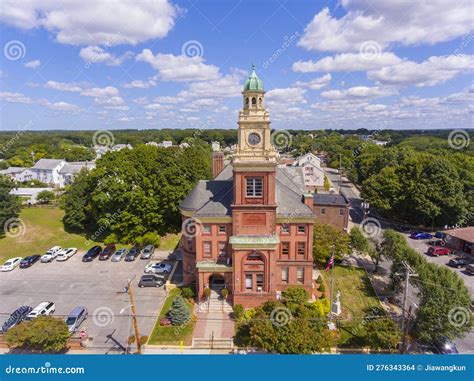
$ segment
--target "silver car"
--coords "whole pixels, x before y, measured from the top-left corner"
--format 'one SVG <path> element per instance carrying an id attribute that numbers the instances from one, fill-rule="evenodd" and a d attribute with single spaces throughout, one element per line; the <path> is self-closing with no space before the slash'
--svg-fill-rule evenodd
<path id="1" fill-rule="evenodd" d="M 120 261 L 127 255 L 128 251 L 126 248 L 123 248 L 118 250 L 112 255 L 111 260 L 113 262 L 118 262 Z"/>
<path id="2" fill-rule="evenodd" d="M 146 246 L 145 246 L 140 257 L 142 259 L 150 259 L 153 254 L 155 250 L 155 247 L 152 245 L 148 245 Z"/>
<path id="3" fill-rule="evenodd" d="M 86 307 L 80 306 L 74 308 L 65 320 L 68 327 L 68 329 L 70 333 L 74 333 L 85 319 L 87 318 L 88 314 Z"/>

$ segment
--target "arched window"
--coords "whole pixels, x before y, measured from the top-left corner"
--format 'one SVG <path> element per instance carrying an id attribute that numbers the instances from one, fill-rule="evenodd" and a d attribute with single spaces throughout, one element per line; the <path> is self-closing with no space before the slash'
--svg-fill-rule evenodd
<path id="1" fill-rule="evenodd" d="M 246 98 L 245 103 L 248 107 L 249 104 L 249 98 Z"/>
<path id="2" fill-rule="evenodd" d="M 247 257 L 247 261 L 258 261 L 263 262 L 263 258 L 261 254 L 262 253 L 256 252 L 251 252 Z"/>
<path id="3" fill-rule="evenodd" d="M 262 98 L 259 98 L 259 105 L 261 108 L 262 104 Z"/>
<path id="4" fill-rule="evenodd" d="M 256 99 L 254 96 L 252 99 L 252 105 L 256 105 Z"/>

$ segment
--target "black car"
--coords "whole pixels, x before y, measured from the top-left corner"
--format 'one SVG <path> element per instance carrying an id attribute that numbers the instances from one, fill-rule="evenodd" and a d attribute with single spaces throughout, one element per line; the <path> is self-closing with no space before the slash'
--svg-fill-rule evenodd
<path id="1" fill-rule="evenodd" d="M 108 244 L 100 254 L 99 256 L 99 260 L 107 260 L 115 253 L 116 249 L 116 248 L 115 244 Z"/>
<path id="2" fill-rule="evenodd" d="M 132 247 L 127 255 L 126 254 L 125 261 L 133 261 L 139 256 L 141 252 L 141 247 L 138 245 L 136 245 Z"/>
<path id="3" fill-rule="evenodd" d="M 151 274 L 153 275 L 143 275 L 140 280 L 138 286 L 141 287 L 160 287 L 164 285 L 165 281 L 163 277 L 155 275 Z"/>
<path id="4" fill-rule="evenodd" d="M 461 268 L 467 265 L 468 263 L 468 261 L 466 259 L 459 257 L 451 259 L 448 263 L 448 266 L 456 268 Z"/>
<path id="5" fill-rule="evenodd" d="M 21 323 L 25 318 L 32 310 L 32 307 L 25 305 L 20 307 L 11 314 L 9 318 L 5 321 L 1 328 L 1 332 L 4 333 L 8 331 L 8 330 Z"/>
<path id="6" fill-rule="evenodd" d="M 90 248 L 83 257 L 82 260 L 84 262 L 90 262 L 100 254 L 102 250 L 101 246 L 95 246 L 91 248 Z"/>
<path id="7" fill-rule="evenodd" d="M 24 258 L 20 263 L 19 267 L 22 268 L 27 268 L 31 266 L 39 260 L 40 260 L 41 256 L 42 255 L 32 255 Z"/>
<path id="8" fill-rule="evenodd" d="M 459 353 L 454 343 L 447 338 L 443 337 L 433 342 L 433 346 L 434 352 L 438 353 L 439 354 L 457 354 Z"/>

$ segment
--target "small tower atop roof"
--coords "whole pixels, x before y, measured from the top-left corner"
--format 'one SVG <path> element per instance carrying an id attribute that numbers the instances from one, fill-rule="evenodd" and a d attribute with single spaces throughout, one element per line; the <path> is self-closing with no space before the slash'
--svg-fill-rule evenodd
<path id="1" fill-rule="evenodd" d="M 244 85 L 244 92 L 249 91 L 259 92 L 263 92 L 264 91 L 263 82 L 257 75 L 255 70 L 255 66 L 256 65 L 252 64 L 252 70 L 250 75 L 246 81 Z"/>

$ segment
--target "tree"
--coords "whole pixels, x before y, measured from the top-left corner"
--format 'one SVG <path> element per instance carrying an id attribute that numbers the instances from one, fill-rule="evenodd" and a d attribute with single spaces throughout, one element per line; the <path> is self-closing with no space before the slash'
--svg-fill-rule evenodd
<path id="1" fill-rule="evenodd" d="M 90 194 L 90 175 L 86 170 L 82 170 L 76 177 L 74 183 L 67 188 L 66 192 L 61 200 L 61 206 L 64 210 L 65 214 L 63 218 L 63 222 L 66 228 L 75 231 L 84 231 L 88 217 L 88 205 Z"/>
<path id="2" fill-rule="evenodd" d="M 19 204 L 15 196 L 11 195 L 10 192 L 14 185 L 12 181 L 8 178 L 0 174 L 0 231 L 3 232 L 6 221 L 12 218 L 16 218 L 18 215 L 20 209 Z"/>
<path id="3" fill-rule="evenodd" d="M 330 189 L 330 183 L 328 178 L 325 174 L 324 179 L 324 187 L 325 191 L 329 191 Z"/>
<path id="4" fill-rule="evenodd" d="M 50 203 L 54 198 L 54 194 L 52 191 L 44 190 L 40 192 L 39 192 L 36 198 L 37 198 L 37 201 L 41 203 L 46 204 Z"/>
<path id="5" fill-rule="evenodd" d="M 325 224 L 324 225 L 314 224 L 313 243 L 313 258 L 316 265 L 323 266 L 326 264 L 331 255 L 332 245 L 334 242 L 334 251 L 336 260 L 341 260 L 343 255 L 349 252 L 349 239 L 348 235 L 329 225 Z"/>
<path id="6" fill-rule="evenodd" d="M 368 251 L 369 247 L 369 243 L 367 239 L 358 227 L 353 227 L 350 231 L 350 243 L 352 248 L 362 253 Z"/>
<path id="7" fill-rule="evenodd" d="M 306 302 L 302 306 L 292 303 L 269 301 L 255 309 L 254 315 L 247 321 L 238 326 L 234 340 L 237 346 L 258 348 L 272 353 L 293 354 L 309 354 L 328 350 L 331 345 L 331 338 L 326 326 L 325 316 L 320 315 L 321 309 Z"/>
<path id="8" fill-rule="evenodd" d="M 169 316 L 173 325 L 178 326 L 184 324 L 189 321 L 190 317 L 190 313 L 189 308 L 186 303 L 183 297 L 177 296 L 172 303 L 172 307 L 169 313 Z"/>
<path id="9" fill-rule="evenodd" d="M 287 303 L 295 303 L 300 305 L 303 304 L 308 301 L 308 293 L 304 288 L 297 286 L 290 286 L 282 292 L 282 299 Z"/>
<path id="10" fill-rule="evenodd" d="M 63 319 L 57 318 L 50 316 L 40 316 L 30 321 L 27 321 L 8 330 L 5 336 L 5 340 L 10 347 L 28 349 L 43 352 L 60 352 L 66 349 L 68 340 L 70 336 L 67 325 Z"/>
<path id="11" fill-rule="evenodd" d="M 398 324 L 388 317 L 378 317 L 368 321 L 365 326 L 365 333 L 363 337 L 365 344 L 372 349 L 380 350 L 381 349 L 396 350 L 399 344 L 401 337 L 401 332 Z"/>

